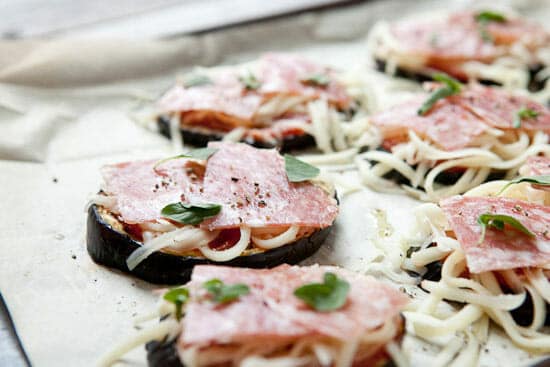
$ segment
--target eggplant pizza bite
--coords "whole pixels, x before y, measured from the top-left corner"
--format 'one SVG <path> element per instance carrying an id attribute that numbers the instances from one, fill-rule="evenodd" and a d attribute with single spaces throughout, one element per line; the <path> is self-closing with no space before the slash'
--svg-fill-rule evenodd
<path id="1" fill-rule="evenodd" d="M 323 125 L 327 119 L 342 120 L 353 111 L 354 103 L 344 87 L 337 79 L 334 71 L 298 56 L 271 53 L 263 55 L 258 61 L 236 66 L 196 69 L 163 95 L 158 104 L 159 113 L 157 119 L 159 130 L 164 135 L 178 139 L 183 138 L 184 143 L 204 147 L 209 141 L 222 139 L 245 142 L 258 147 L 276 147 L 283 150 L 300 149 L 317 144 L 314 137 L 318 134 L 319 125 Z"/>
<path id="2" fill-rule="evenodd" d="M 402 319 L 399 312 L 408 302 L 408 297 L 394 288 L 371 277 L 330 266 L 313 266 L 305 267 L 282 265 L 273 269 L 247 269 L 202 265 L 194 268 L 191 280 L 185 287 L 174 288 L 164 293 L 161 313 L 165 315 L 157 327 L 142 331 L 135 341 L 151 340 L 147 345 L 149 367 L 245 366 L 249 367 L 272 366 L 381 366 L 388 360 L 402 333 Z M 139 343 L 127 343 L 103 358 L 104 364 L 109 365 Z"/>
<path id="3" fill-rule="evenodd" d="M 408 193 L 423 200 L 436 202 L 441 198 L 463 193 L 487 180 L 515 177 L 518 169 L 529 157 L 541 154 L 549 155 L 550 109 L 523 96 L 515 95 L 498 88 L 472 83 L 464 85 L 445 75 L 439 74 L 435 76 L 441 83 L 425 83 L 426 89 L 432 93 L 420 95 L 371 116 L 367 133 L 375 138 L 371 146 L 378 146 L 378 150 L 372 150 L 361 154 L 355 159 L 362 178 L 366 184 L 377 190 L 394 192 L 404 190 Z"/>
<path id="4" fill-rule="evenodd" d="M 296 263 L 310 256 L 319 248 L 326 237 L 338 213 L 338 208 L 333 189 L 322 181 L 310 181 L 318 175 L 319 170 L 289 155 L 281 156 L 276 150 L 258 149 L 245 144 L 217 142 L 183 155 L 160 161 L 138 161 L 105 166 L 102 171 L 104 184 L 99 194 L 95 196 L 89 209 L 87 232 L 87 249 L 93 260 L 100 264 L 119 269 L 150 282 L 167 284 L 182 283 L 188 280 L 194 265 L 213 263 L 256 268 L 271 267 L 284 263 Z"/>
<path id="5" fill-rule="evenodd" d="M 434 72 L 444 72 L 464 81 L 473 79 L 497 84 L 512 88 L 524 88 L 539 89 L 543 87 L 548 75 L 541 70 L 550 66 L 550 34 L 542 26 L 511 13 L 503 13 L 490 10 L 463 11 L 446 14 L 432 14 L 389 23 L 378 23 L 369 36 L 370 51 L 377 63 L 378 68 L 390 73 L 420 80 L 430 79 Z"/>
<path id="6" fill-rule="evenodd" d="M 423 280 L 420 286 L 430 294 L 416 310 L 405 314 L 407 322 L 411 324 L 420 336 L 429 338 L 446 333 L 461 331 L 476 333 L 476 339 L 479 344 L 486 342 L 489 319 L 498 325 L 517 346 L 533 352 L 550 353 L 550 335 L 546 327 L 550 325 L 548 314 L 550 299 L 550 205 L 550 175 L 536 175 L 519 177 L 511 181 L 493 181 L 480 186 L 463 195 L 444 199 L 438 204 L 425 204 L 417 210 L 418 225 L 415 231 L 418 237 L 411 244 L 410 258 L 405 261 L 404 269 L 423 274 L 429 264 L 441 263 L 439 281 Z M 442 301 L 452 301 L 457 308 L 443 317 L 438 312 Z"/>

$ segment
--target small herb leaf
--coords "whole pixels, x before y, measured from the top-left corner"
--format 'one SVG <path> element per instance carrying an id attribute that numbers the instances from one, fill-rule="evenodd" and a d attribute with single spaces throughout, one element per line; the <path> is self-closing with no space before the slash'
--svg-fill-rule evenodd
<path id="1" fill-rule="evenodd" d="M 176 319 L 179 321 L 182 315 L 182 306 L 188 301 L 189 297 L 189 292 L 187 288 L 173 288 L 164 294 L 163 298 L 167 301 L 173 303 L 176 308 Z"/>
<path id="2" fill-rule="evenodd" d="M 192 74 L 187 76 L 186 76 L 183 81 L 183 85 L 185 88 L 189 88 L 204 85 L 212 84 L 212 80 L 207 76 L 202 74 Z"/>
<path id="3" fill-rule="evenodd" d="M 330 78 L 325 74 L 317 73 L 315 74 L 309 75 L 309 76 L 301 80 L 302 83 L 308 85 L 324 87 L 328 85 L 330 82 Z"/>
<path id="4" fill-rule="evenodd" d="M 501 189 L 496 195 L 498 196 L 499 195 L 506 190 L 509 186 L 525 182 L 543 186 L 550 186 L 550 175 L 541 175 L 537 176 L 530 176 L 520 177 L 513 180 L 509 182 L 503 187 Z"/>
<path id="5" fill-rule="evenodd" d="M 300 160 L 293 156 L 288 154 L 284 154 L 285 164 L 285 168 L 287 176 L 290 182 L 302 182 L 314 178 L 318 176 L 320 172 L 319 168 L 318 168 Z"/>
<path id="6" fill-rule="evenodd" d="M 428 113 L 438 100 L 449 97 L 449 96 L 460 93 L 462 85 L 459 81 L 445 74 L 438 73 L 433 75 L 433 79 L 440 82 L 444 84 L 443 86 L 434 91 L 426 101 L 422 105 L 417 112 L 419 116 Z"/>
<path id="7" fill-rule="evenodd" d="M 324 279 L 323 283 L 312 283 L 301 286 L 294 291 L 294 295 L 316 310 L 323 312 L 327 312 L 336 310 L 340 308 L 345 304 L 350 287 L 349 283 L 346 281 L 337 277 L 334 273 L 328 272 L 324 274 Z"/>
<path id="8" fill-rule="evenodd" d="M 209 160 L 207 159 L 219 150 L 216 148 L 200 148 L 188 152 L 184 154 L 182 154 L 170 157 L 157 161 L 153 167 L 154 170 L 156 170 L 158 166 L 168 161 L 177 159 L 186 158 L 194 159 L 199 160 Z"/>
<path id="9" fill-rule="evenodd" d="M 258 89 L 261 85 L 261 83 L 250 71 L 248 74 L 239 77 L 239 81 L 244 85 L 247 90 L 254 90 Z"/>
<path id="10" fill-rule="evenodd" d="M 161 210 L 161 215 L 164 217 L 183 224 L 196 225 L 207 219 L 218 215 L 221 210 L 221 205 L 217 204 L 203 203 L 205 204 L 188 204 L 179 202 L 177 203 L 173 203 L 166 206 Z"/>
<path id="11" fill-rule="evenodd" d="M 230 285 L 224 284 L 221 280 L 217 279 L 211 279 L 203 284 L 203 286 L 212 296 L 212 300 L 216 303 L 228 303 L 233 301 L 239 298 L 240 296 L 248 294 L 251 291 L 247 285 L 241 283 Z"/>
<path id="12" fill-rule="evenodd" d="M 487 228 L 492 227 L 498 230 L 504 230 L 506 224 L 510 225 L 517 230 L 531 237 L 535 237 L 535 234 L 527 228 L 520 222 L 515 218 L 511 216 L 500 214 L 483 213 L 479 216 L 477 221 L 481 228 L 482 229 L 478 244 L 482 244 L 485 239 L 485 236 Z"/>
<path id="13" fill-rule="evenodd" d="M 506 17 L 500 13 L 499 13 L 492 11 L 481 11 L 475 15 L 475 20 L 478 22 L 497 22 L 499 23 L 506 22 Z"/>
<path id="14" fill-rule="evenodd" d="M 534 110 L 529 108 L 523 107 L 516 113 L 516 116 L 513 123 L 513 127 L 516 128 L 520 128 L 521 126 L 521 121 L 525 119 L 533 118 L 537 118 L 539 114 L 538 112 Z"/>

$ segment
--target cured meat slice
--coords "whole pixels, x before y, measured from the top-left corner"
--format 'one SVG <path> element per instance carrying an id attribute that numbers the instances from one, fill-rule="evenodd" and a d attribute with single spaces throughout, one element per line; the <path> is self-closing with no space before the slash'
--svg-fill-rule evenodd
<path id="1" fill-rule="evenodd" d="M 486 126 L 481 119 L 463 107 L 452 98 L 438 101 L 426 115 L 421 116 L 416 113 L 428 96 L 421 96 L 372 116 L 371 121 L 380 128 L 385 140 L 389 140 L 401 137 L 406 137 L 410 128 L 422 137 L 426 138 L 444 150 L 455 150 L 470 146 L 473 141 L 486 130 Z"/>
<path id="2" fill-rule="evenodd" d="M 222 205 L 222 210 L 218 216 L 204 222 L 202 226 L 210 230 L 238 227 L 242 225 L 260 227 L 298 225 L 315 228 L 325 228 L 332 224 L 338 212 L 336 200 L 322 189 L 310 182 L 292 183 L 288 181 L 283 158 L 276 150 L 258 149 L 245 144 L 223 143 L 212 143 L 208 146 L 220 149 L 208 159 L 205 170 L 202 166 L 197 173 L 196 164 L 184 158 L 165 162 L 154 169 L 156 161 L 140 161 L 107 166 L 103 168 L 104 192 L 116 199 L 115 211 L 125 223 L 131 224 L 157 220 L 163 207 L 173 202 L 200 203 L 214 203 Z"/>
<path id="3" fill-rule="evenodd" d="M 511 269 L 534 266 L 542 266 L 550 264 L 550 207 L 508 198 L 482 197 L 464 197 L 456 196 L 442 200 L 440 205 L 443 210 L 451 228 L 465 253 L 469 272 L 478 273 L 489 271 Z M 532 238 L 507 226 L 505 230 L 487 229 L 484 241 L 480 245 L 481 226 L 477 221 L 479 216 L 484 213 L 501 214 L 513 217 L 536 235 Z"/>
<path id="4" fill-rule="evenodd" d="M 541 26 L 516 17 L 506 15 L 506 20 L 502 22 L 496 22 L 492 21 L 482 24 L 476 20 L 477 12 L 466 11 L 452 14 L 442 20 L 422 19 L 407 20 L 395 23 L 390 26 L 390 32 L 398 44 L 398 51 L 402 56 L 402 63 L 414 67 L 419 65 L 438 70 L 444 71 L 460 79 L 467 80 L 468 76 L 462 66 L 463 62 L 474 61 L 489 63 L 499 57 L 509 54 L 508 47 L 518 43 L 532 52 L 548 44 L 550 37 Z"/>
<path id="5" fill-rule="evenodd" d="M 250 89 L 239 79 L 247 74 L 238 68 L 227 68 L 212 74 L 208 83 L 187 88 L 180 85 L 174 87 L 165 94 L 159 102 L 159 108 L 165 112 L 182 112 L 183 123 L 208 126 L 217 128 L 220 126 L 212 126 L 212 120 L 223 120 L 234 125 L 258 126 L 259 121 L 255 121 L 255 116 L 263 102 L 276 95 L 292 95 L 303 96 L 305 101 L 318 98 L 323 98 L 340 107 L 346 107 L 351 101 L 343 86 L 335 80 L 333 73 L 329 68 L 319 65 L 297 56 L 270 53 L 265 55 L 257 61 L 257 74 L 252 74 L 260 82 L 258 89 Z M 307 79 L 316 76 L 327 78 L 326 84 L 307 83 Z M 252 68 L 247 73 L 253 73 Z"/>
<path id="6" fill-rule="evenodd" d="M 159 220 L 161 209 L 168 204 L 180 201 L 190 200 L 191 196 L 199 190 L 201 184 L 200 179 L 192 175 L 188 175 L 186 171 L 188 160 L 182 159 L 166 162 L 156 170 L 152 169 L 157 161 L 141 161 L 121 163 L 113 165 L 107 165 L 102 168 L 102 175 L 104 180 L 103 191 L 110 196 L 115 197 L 116 203 L 115 212 L 128 224 Z"/>
<path id="7" fill-rule="evenodd" d="M 537 157 L 530 157 L 528 158 L 524 167 L 526 168 L 526 175 L 550 175 L 550 157 L 535 156 Z"/>
<path id="8" fill-rule="evenodd" d="M 515 129 L 514 122 L 518 117 L 518 113 L 523 109 L 528 109 L 535 112 L 538 116 L 534 117 L 522 118 L 519 129 L 524 130 L 545 131 L 550 132 L 550 109 L 525 97 L 517 96 L 496 88 L 486 87 L 476 84 L 470 86 L 461 94 L 460 102 L 463 106 L 479 116 L 489 125 L 501 129 Z"/>
<path id="9" fill-rule="evenodd" d="M 179 341 L 180 346 L 199 345 L 208 345 L 212 343 L 227 343 L 266 339 L 268 340 L 320 335 L 345 340 L 359 336 L 378 327 L 397 316 L 399 311 L 408 301 L 406 296 L 390 286 L 382 283 L 371 277 L 329 266 L 320 266 L 302 267 L 283 265 L 270 270 L 235 269 L 227 267 L 199 266 L 195 267 L 190 285 L 193 292 L 200 292 L 201 284 L 215 277 L 227 284 L 245 283 L 250 287 L 250 294 L 241 297 L 235 302 L 220 307 L 196 297 L 187 305 L 184 331 Z M 314 311 L 293 295 L 295 289 L 307 283 L 321 282 L 325 272 L 332 272 L 349 282 L 351 286 L 346 304 L 340 310 L 324 313 Z"/>
<path id="10" fill-rule="evenodd" d="M 220 143 L 210 143 L 208 147 L 221 149 L 209 158 L 204 178 L 204 191 L 202 197 L 204 201 L 217 203 L 223 205 L 222 211 L 215 217 L 201 225 L 211 230 L 246 225 L 252 227 L 283 226 L 295 225 L 325 228 L 333 223 L 338 211 L 336 201 L 319 187 L 308 182 L 292 183 L 287 178 L 284 160 L 276 150 L 256 149 L 244 144 Z"/>
<path id="11" fill-rule="evenodd" d="M 351 101 L 342 85 L 337 82 L 334 77 L 334 73 L 328 68 L 324 66 L 316 64 L 302 57 L 291 55 L 272 53 L 268 53 L 261 58 L 259 62 L 259 77 L 262 83 L 258 92 L 264 95 L 285 94 L 301 95 L 310 98 L 308 99 L 324 98 L 341 107 L 346 107 Z M 317 77 L 327 78 L 327 85 L 317 85 L 314 83 L 308 83 L 308 79 Z"/>

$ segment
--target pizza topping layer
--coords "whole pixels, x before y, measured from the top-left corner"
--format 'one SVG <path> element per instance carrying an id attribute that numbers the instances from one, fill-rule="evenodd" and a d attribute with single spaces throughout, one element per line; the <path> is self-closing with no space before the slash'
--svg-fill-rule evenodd
<path id="1" fill-rule="evenodd" d="M 223 147 L 209 159 L 204 178 L 204 190 L 201 196 L 206 202 L 217 202 L 223 205 L 221 214 L 202 225 L 211 230 L 245 225 L 254 227 L 300 225 L 300 226 L 323 227 L 329 226 L 334 220 L 338 211 L 335 199 L 330 197 L 320 188 L 308 182 L 300 183 L 289 182 L 285 168 L 284 160 L 276 150 L 259 150 L 244 144 L 209 143 L 209 147 Z"/>
<path id="2" fill-rule="evenodd" d="M 528 131 L 539 130 L 550 131 L 550 112 L 548 108 L 525 98 L 512 95 L 504 91 L 482 86 L 477 84 L 473 84 L 462 88 L 462 92 L 437 101 L 424 115 L 419 115 L 418 110 L 426 100 L 427 96 L 421 96 L 374 115 L 371 118 L 372 123 L 380 129 L 385 140 L 406 140 L 409 129 L 445 150 L 450 151 L 467 147 L 474 146 L 476 139 L 491 127 Z M 523 107 L 536 111 L 537 117 L 522 118 L 520 127 L 513 127 L 514 121 L 518 113 Z"/>
<path id="3" fill-rule="evenodd" d="M 205 166 L 195 160 L 183 158 L 167 161 L 157 165 L 155 161 L 135 162 L 106 166 L 103 170 L 105 184 L 103 189 L 106 194 L 116 198 L 116 212 L 125 223 L 140 223 L 159 220 L 162 216 L 161 210 L 170 204 L 181 203 L 188 206 L 210 204 L 222 205 L 221 211 L 212 218 L 204 221 L 201 226 L 210 230 L 247 226 L 252 227 L 285 226 L 294 225 L 321 228 L 331 225 L 338 212 L 336 200 L 319 187 L 309 182 L 290 182 L 285 169 L 285 161 L 276 150 L 257 149 L 245 144 L 221 143 L 210 143 L 209 148 L 219 149 L 208 158 Z M 172 209 L 170 213 L 183 215 L 190 211 L 182 206 L 177 214 Z"/>
<path id="4" fill-rule="evenodd" d="M 179 341 L 180 346 L 205 345 L 212 343 L 234 343 L 259 338 L 268 338 L 274 340 L 311 336 L 325 336 L 345 340 L 358 337 L 367 332 L 375 329 L 397 316 L 399 311 L 407 302 L 407 297 L 391 287 L 369 277 L 331 266 L 320 266 L 302 267 L 283 265 L 270 270 L 256 270 L 225 267 L 203 266 L 195 267 L 189 288 L 196 294 L 200 294 L 203 283 L 216 278 L 228 284 L 247 284 L 250 293 L 240 296 L 238 300 L 219 307 L 207 301 L 196 298 L 187 304 L 184 331 Z M 328 312 L 318 312 L 311 308 L 293 294 L 296 289 L 308 283 L 320 282 L 328 271 L 349 282 L 350 288 L 344 307 Z"/>
<path id="5" fill-rule="evenodd" d="M 473 273 L 479 273 L 487 271 L 511 269 L 526 267 L 543 266 L 550 262 L 550 207 L 508 198 L 480 197 L 457 197 L 445 199 L 439 203 L 442 208 L 453 232 L 465 252 L 469 271 Z M 479 217 L 486 213 L 512 217 L 530 231 L 535 236 L 529 236 L 504 223 L 502 228 L 487 228 L 483 241 L 479 243 L 483 228 L 478 221 Z"/>
<path id="6" fill-rule="evenodd" d="M 462 67 L 462 63 L 469 61 L 478 61 L 484 63 L 489 63 L 501 56 L 510 54 L 508 48 L 519 44 L 528 51 L 533 52 L 537 49 L 547 45 L 550 37 L 542 26 L 517 17 L 488 11 L 477 12 L 467 11 L 451 14 L 444 19 L 414 20 L 406 20 L 392 24 L 390 28 L 391 34 L 398 43 L 400 52 L 428 67 L 446 72 L 454 76 L 466 80 L 467 76 L 465 71 Z M 533 59 L 527 61 L 533 64 Z"/>
<path id="7" fill-rule="evenodd" d="M 262 56 L 255 65 L 245 68 L 234 67 L 218 70 L 208 77 L 209 83 L 192 84 L 187 86 L 185 82 L 172 88 L 159 100 L 159 107 L 162 112 L 176 112 L 181 114 L 181 122 L 187 125 L 193 125 L 228 131 L 237 126 L 251 127 L 265 127 L 276 121 L 285 119 L 285 114 L 291 111 L 296 104 L 316 99 L 326 99 L 331 105 L 341 108 L 347 107 L 351 101 L 343 86 L 335 80 L 334 73 L 328 68 L 314 63 L 301 57 L 283 54 L 270 53 Z M 270 119 L 265 119 L 266 109 L 265 104 L 275 98 L 298 97 L 294 102 L 288 100 L 288 107 L 270 114 Z"/>

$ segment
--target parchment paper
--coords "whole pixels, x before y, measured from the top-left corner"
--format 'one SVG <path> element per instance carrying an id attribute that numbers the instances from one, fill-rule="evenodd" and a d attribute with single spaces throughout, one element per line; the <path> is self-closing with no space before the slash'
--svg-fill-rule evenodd
<path id="1" fill-rule="evenodd" d="M 412 11 L 464 5 L 461 1 L 445 2 L 379 1 L 343 9 L 233 28 L 220 32 L 161 41 L 86 40 L 0 42 L 0 203 L 0 287 L 28 356 L 34 366 L 91 366 L 115 344 L 133 333 L 133 319 L 154 310 L 157 297 L 151 293 L 153 286 L 94 264 L 85 251 L 85 206 L 89 196 L 98 190 L 100 179 L 98 171 L 101 165 L 120 161 L 164 156 L 173 153 L 167 140 L 137 125 L 131 117 L 171 85 L 176 75 L 197 64 L 210 65 L 248 60 L 269 49 L 299 52 L 316 60 L 345 69 L 364 64 L 366 59 L 364 37 L 369 27 L 380 17 L 394 18 Z M 418 202 L 407 197 L 377 194 L 366 189 L 343 199 L 341 215 L 325 247 L 307 262 L 338 264 L 361 272 L 379 254 L 373 243 L 378 231 L 375 209 L 384 210 L 395 233 L 387 240 L 396 240 L 412 226 L 411 210 Z M 482 359 L 482 365 L 512 366 L 526 363 L 528 356 L 497 335 Z M 145 361 L 142 348 L 124 358 L 127 364 L 143 365 Z M 424 364 L 429 351 L 419 344 L 415 365 Z"/>

